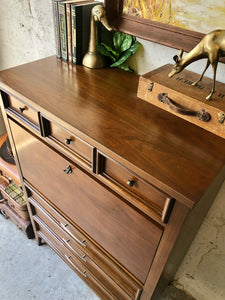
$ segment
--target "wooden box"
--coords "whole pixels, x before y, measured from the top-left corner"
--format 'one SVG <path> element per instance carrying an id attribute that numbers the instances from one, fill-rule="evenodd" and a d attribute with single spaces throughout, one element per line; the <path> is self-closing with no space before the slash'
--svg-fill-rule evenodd
<path id="1" fill-rule="evenodd" d="M 207 130 L 221 137 L 225 138 L 225 84 L 216 81 L 216 91 L 210 101 L 205 99 L 212 87 L 212 79 L 204 77 L 202 81 L 196 87 L 192 86 L 192 83 L 198 79 L 200 75 L 184 69 L 181 73 L 176 74 L 171 78 L 167 77 L 172 69 L 172 65 L 169 64 L 140 76 L 137 96 L 142 99 L 182 118 Z"/>

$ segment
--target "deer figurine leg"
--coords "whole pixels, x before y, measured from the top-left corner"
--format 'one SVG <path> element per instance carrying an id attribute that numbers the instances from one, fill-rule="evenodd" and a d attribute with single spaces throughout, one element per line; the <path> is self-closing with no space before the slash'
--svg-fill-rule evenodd
<path id="1" fill-rule="evenodd" d="M 213 71 L 213 81 L 212 88 L 210 93 L 206 98 L 206 100 L 211 100 L 213 93 L 214 95 L 215 89 L 216 73 L 218 62 L 218 57 L 212 62 L 211 63 Z"/>
<path id="2" fill-rule="evenodd" d="M 193 81 L 192 86 L 196 86 L 202 79 L 204 75 L 210 64 L 210 62 L 208 58 L 206 66 L 200 77 L 194 82 Z"/>

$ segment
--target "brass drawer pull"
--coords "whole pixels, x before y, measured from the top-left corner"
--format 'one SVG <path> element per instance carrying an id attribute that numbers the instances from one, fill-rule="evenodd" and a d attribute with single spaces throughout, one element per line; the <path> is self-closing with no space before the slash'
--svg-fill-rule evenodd
<path id="1" fill-rule="evenodd" d="M 60 224 L 66 232 L 70 234 L 76 242 L 77 242 L 81 245 L 86 248 L 88 246 L 85 244 L 85 240 L 82 241 L 80 240 L 75 236 L 71 233 L 67 227 L 69 226 L 69 224 L 65 224 L 65 225 L 62 223 L 60 223 Z"/>
<path id="2" fill-rule="evenodd" d="M 64 255 L 68 262 L 75 268 L 78 273 L 85 277 L 87 277 L 86 272 L 87 271 L 81 271 L 71 260 L 71 256 Z"/>
<path id="3" fill-rule="evenodd" d="M 72 140 L 71 138 L 66 138 L 65 141 L 66 144 L 69 145 L 71 144 Z"/>
<path id="4" fill-rule="evenodd" d="M 77 253 L 71 246 L 69 243 L 70 242 L 69 238 L 68 240 L 65 240 L 63 237 L 63 241 L 66 245 L 66 247 L 67 245 L 69 249 L 79 258 L 85 262 L 86 262 L 86 258 L 85 260 L 86 254 L 85 254 L 82 256 Z"/>
<path id="5" fill-rule="evenodd" d="M 129 180 L 128 179 L 127 184 L 129 187 L 133 187 L 135 183 L 135 181 L 133 180 Z"/>
<path id="6" fill-rule="evenodd" d="M 73 172 L 72 169 L 70 165 L 68 165 L 68 167 L 62 171 L 66 174 L 71 174 Z"/>
<path id="7" fill-rule="evenodd" d="M 158 95 L 158 100 L 163 103 L 168 105 L 170 109 L 174 111 L 179 114 L 183 115 L 196 116 L 201 121 L 206 122 L 210 121 L 211 117 L 211 115 L 203 109 L 202 109 L 198 112 L 199 111 L 194 111 L 183 107 L 174 102 L 173 100 L 168 97 L 167 93 L 161 93 L 159 94 Z"/>
<path id="8" fill-rule="evenodd" d="M 22 114 L 24 111 L 25 109 L 26 111 L 26 107 L 19 107 L 19 110 Z"/>

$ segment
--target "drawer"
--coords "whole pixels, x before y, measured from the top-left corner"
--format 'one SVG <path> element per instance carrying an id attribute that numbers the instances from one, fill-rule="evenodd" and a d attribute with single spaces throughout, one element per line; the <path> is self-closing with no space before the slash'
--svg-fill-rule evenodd
<path id="1" fill-rule="evenodd" d="M 106 182 L 124 196 L 128 195 L 128 200 L 133 198 L 138 200 L 133 200 L 134 204 L 141 203 L 145 205 L 150 211 L 150 215 L 155 214 L 159 218 L 165 223 L 168 221 L 169 216 L 173 202 L 173 199 L 164 193 L 159 190 L 136 174 L 131 171 L 114 160 L 98 152 L 98 174 L 103 177 Z M 144 212 L 148 213 L 148 210 Z"/>
<path id="2" fill-rule="evenodd" d="M 125 290 L 127 294 L 134 298 L 143 286 L 139 284 L 133 279 L 123 270 L 114 262 L 108 257 L 95 245 L 85 236 L 72 225 L 68 222 L 59 214 L 42 198 L 33 191 L 29 197 L 29 201 L 32 206 L 34 215 L 38 216 L 41 220 L 50 227 L 53 232 L 57 234 L 64 243 L 66 247 L 77 254 L 82 257 L 86 254 L 92 259 L 94 260 L 96 264 L 108 274 L 110 274 L 110 277 L 120 286 Z"/>
<path id="3" fill-rule="evenodd" d="M 27 121 L 33 123 L 38 126 L 39 124 L 38 112 L 34 109 L 26 104 L 20 100 L 10 95 L 8 95 L 8 105 L 7 109 L 13 113 L 18 117 L 24 121 L 26 122 Z"/>
<path id="4" fill-rule="evenodd" d="M 52 232 L 58 236 L 66 248 L 67 248 L 76 255 L 80 257 L 82 259 L 86 256 L 86 252 L 84 252 L 84 251 L 87 246 L 85 237 L 82 239 L 77 238 L 78 234 L 77 236 L 69 234 L 70 233 L 65 232 L 61 226 L 59 226 L 63 223 L 58 224 L 54 221 L 47 211 L 42 208 L 35 200 L 30 197 L 29 201 L 33 206 L 32 208 L 33 212 L 33 216 L 34 220 L 36 218 L 40 219 L 50 228 Z M 80 238 L 83 235 L 80 234 L 79 235 Z"/>
<path id="5" fill-rule="evenodd" d="M 115 259 L 130 273 L 139 280 L 144 283 L 162 235 L 164 228 L 137 210 L 115 194 L 111 192 L 103 185 L 97 181 L 77 166 L 72 164 L 40 141 L 39 139 L 29 133 L 11 120 L 9 120 L 11 128 L 14 133 L 14 140 L 24 179 L 44 195 L 54 206 L 71 220 Z"/>
<path id="6" fill-rule="evenodd" d="M 34 216 L 34 220 L 37 225 L 37 233 L 38 237 L 42 239 L 50 245 L 56 252 L 88 285 L 91 279 L 91 286 L 95 291 L 97 287 L 97 294 L 100 287 L 101 289 L 100 296 L 104 299 L 116 299 L 131 300 L 132 298 L 127 295 L 116 283 L 95 264 L 93 260 L 88 257 L 87 255 L 82 257 L 77 253 L 72 252 L 64 246 L 64 244 L 60 238 L 52 232 L 50 228 L 37 216 Z"/>
<path id="7" fill-rule="evenodd" d="M 92 168 L 93 163 L 93 159 L 94 147 L 89 144 L 64 128 L 54 122 L 48 120 L 41 116 L 41 122 L 44 129 L 43 130 L 43 135 L 48 137 L 55 145 L 57 147 L 61 150 L 62 150 L 66 151 L 66 155 L 69 155 L 72 159 L 75 158 L 75 160 L 82 164 L 86 165 L 90 168 Z"/>

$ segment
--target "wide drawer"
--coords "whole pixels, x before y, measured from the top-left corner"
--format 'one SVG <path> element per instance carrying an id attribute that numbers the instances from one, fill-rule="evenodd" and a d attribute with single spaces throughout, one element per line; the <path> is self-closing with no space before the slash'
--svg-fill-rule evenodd
<path id="1" fill-rule="evenodd" d="M 10 124 L 13 132 L 18 155 L 24 178 L 34 186 L 62 212 L 85 232 L 90 236 L 109 253 L 125 268 L 139 280 L 144 283 L 163 232 L 163 227 L 151 220 L 128 204 L 116 195 L 112 193 L 82 170 L 77 166 L 72 164 L 51 149 L 34 136 L 29 133 L 14 122 L 10 120 Z"/>
<path id="2" fill-rule="evenodd" d="M 30 122 L 36 125 L 37 127 L 39 124 L 38 111 L 37 111 L 33 108 L 13 96 L 9 95 L 7 95 L 8 103 L 7 107 L 8 111 L 12 112 L 13 113 L 22 120 L 26 122 L 27 120 L 30 124 Z"/>
<path id="3" fill-rule="evenodd" d="M 131 300 L 132 298 L 127 295 L 116 283 L 95 264 L 93 260 L 86 255 L 81 256 L 79 253 L 76 253 L 65 247 L 64 242 L 56 235 L 51 230 L 43 221 L 43 220 L 35 214 L 34 219 L 38 230 L 37 232 L 38 236 L 49 244 L 78 275 L 88 284 L 92 282 L 91 286 L 99 294 L 102 299 L 115 299 Z"/>
<path id="4" fill-rule="evenodd" d="M 102 153 L 98 152 L 98 174 L 104 178 L 106 182 L 117 190 L 121 195 L 125 197 L 127 196 L 130 201 L 134 198 L 134 204 L 141 204 L 146 206 L 145 212 L 151 215 L 155 216 L 165 223 L 168 221 L 171 208 L 173 204 L 173 199 L 166 194 L 162 192 L 133 172 L 109 157 L 108 157 Z"/>
<path id="5" fill-rule="evenodd" d="M 92 259 L 94 260 L 96 264 L 102 268 L 118 285 L 122 287 L 131 298 L 135 298 L 137 294 L 142 289 L 142 285 L 139 284 L 132 278 L 120 267 L 109 257 L 99 249 L 96 245 L 91 242 L 89 238 L 83 234 L 76 228 L 58 213 L 56 210 L 34 191 L 31 192 L 31 188 L 29 187 L 30 194 L 29 201 L 32 206 L 33 210 L 33 214 L 41 218 L 51 229 L 54 232 L 59 236 L 64 243 L 67 248 L 77 253 L 82 257 L 86 254 Z"/>
<path id="6" fill-rule="evenodd" d="M 113 299 L 111 296 L 106 290 L 95 278 L 92 274 L 86 271 L 80 263 L 77 263 L 76 265 L 69 262 L 69 257 L 65 256 L 65 255 L 62 250 L 62 245 L 58 239 L 44 226 L 44 223 L 42 226 L 38 224 L 39 229 L 38 233 L 38 237 L 46 242 L 63 260 L 81 277 L 102 299 Z"/>
<path id="7" fill-rule="evenodd" d="M 91 168 L 93 167 L 93 161 L 94 147 L 89 144 L 77 136 L 58 124 L 52 121 L 50 121 L 43 116 L 41 116 L 41 121 L 43 129 L 43 135 L 49 138 L 54 144 L 57 147 L 62 151 L 65 151 L 65 154 L 71 156 L 72 160 L 74 157 L 76 161 Z"/>

